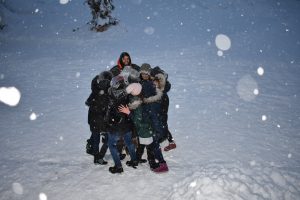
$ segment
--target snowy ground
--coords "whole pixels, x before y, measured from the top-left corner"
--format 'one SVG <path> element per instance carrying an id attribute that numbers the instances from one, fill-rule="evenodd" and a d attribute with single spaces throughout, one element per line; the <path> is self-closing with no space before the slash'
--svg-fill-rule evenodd
<path id="1" fill-rule="evenodd" d="M 0 33 L 0 98 L 0 145 L 0 199 L 66 199 L 206 199 L 210 200 L 223 199 L 300 199 L 300 64 L 299 15 L 300 1 L 295 0 L 229 1 L 214 0 L 194 1 L 155 1 L 131 0 L 126 4 L 122 1 L 114 1 L 117 8 L 114 12 L 121 21 L 121 25 L 103 33 L 91 33 L 84 24 L 89 20 L 89 10 L 82 2 L 73 0 L 61 5 L 60 1 L 28 0 L 6 0 L 9 10 L 1 6 L 2 19 L 9 25 Z M 90 135 L 87 120 L 87 110 L 84 103 L 90 92 L 90 82 L 96 74 L 113 66 L 122 51 L 129 51 L 135 64 L 148 62 L 153 66 L 159 65 L 168 72 L 172 88 L 169 94 L 170 98 L 169 125 L 178 146 L 174 151 L 163 153 L 171 170 L 164 174 L 154 174 L 145 163 L 135 170 L 124 165 L 124 174 L 114 176 L 108 172 L 108 167 L 113 165 L 110 153 L 106 154 L 107 166 L 94 166 L 91 156 L 85 154 L 85 141 Z M 15 87 L 21 92 L 21 99 L 17 106 L 9 106 L 4 101 L 4 89 Z M 231 44 L 225 39 L 214 43 L 220 33 L 229 37 Z M 71 32 L 75 27 L 81 27 L 77 32 Z"/>

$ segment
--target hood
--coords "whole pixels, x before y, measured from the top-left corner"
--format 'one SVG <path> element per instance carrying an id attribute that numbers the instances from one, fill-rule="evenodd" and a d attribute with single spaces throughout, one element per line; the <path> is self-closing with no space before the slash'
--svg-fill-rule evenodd
<path id="1" fill-rule="evenodd" d="M 129 58 L 129 65 L 131 65 L 131 58 L 129 54 L 130 53 L 124 52 L 122 52 L 119 58 L 118 63 L 119 68 L 123 69 L 125 65 L 124 64 L 122 61 L 122 59 L 124 56 L 128 56 Z"/>

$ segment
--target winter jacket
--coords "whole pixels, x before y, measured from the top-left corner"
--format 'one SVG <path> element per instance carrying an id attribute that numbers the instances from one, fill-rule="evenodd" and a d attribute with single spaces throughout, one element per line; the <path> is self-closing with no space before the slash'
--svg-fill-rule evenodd
<path id="1" fill-rule="evenodd" d="M 125 96 L 120 96 L 116 97 L 114 94 L 119 92 L 115 92 L 116 89 L 110 87 L 109 90 L 110 101 L 108 109 L 106 115 L 106 119 L 108 122 L 108 129 L 110 133 L 114 133 L 118 132 L 119 133 L 124 134 L 127 132 L 132 131 L 133 125 L 132 127 L 132 122 L 129 117 L 125 114 L 118 111 L 118 107 L 121 105 L 126 105 L 129 103 L 129 99 L 127 95 Z"/>
<path id="2" fill-rule="evenodd" d="M 89 107 L 88 116 L 88 123 L 90 127 L 91 132 L 96 132 L 98 133 L 107 131 L 107 124 L 105 121 L 105 117 L 106 113 L 109 103 L 109 97 L 108 92 L 109 84 L 110 84 L 109 80 L 103 80 L 99 79 L 99 75 L 92 80 L 91 87 L 92 92 L 88 98 L 85 103 Z"/>
<path id="3" fill-rule="evenodd" d="M 142 114 L 143 109 L 142 108 L 142 101 L 139 97 L 135 96 L 131 96 L 130 100 L 132 101 L 128 104 L 128 105 L 131 112 L 129 116 L 131 119 L 133 123 L 138 136 L 141 144 L 148 144 L 152 143 L 153 129 L 150 122 L 149 118 L 144 118 Z"/>
<path id="4" fill-rule="evenodd" d="M 124 56 L 128 56 L 129 58 L 129 65 L 127 66 L 130 66 L 135 70 L 139 72 L 140 71 L 140 67 L 138 65 L 134 64 L 131 63 L 131 59 L 130 55 L 126 52 L 122 52 L 118 60 L 118 64 L 110 69 L 110 72 L 114 75 L 112 76 L 116 76 L 119 75 L 122 71 L 124 69 L 125 65 L 122 61 L 122 59 Z"/>
<path id="5" fill-rule="evenodd" d="M 171 84 L 170 83 L 167 79 L 167 77 L 168 77 L 166 73 L 158 67 L 154 68 L 154 69 L 158 68 L 155 74 L 152 73 L 153 76 L 154 74 L 154 80 L 155 78 L 158 82 L 158 88 L 162 93 L 161 102 L 161 114 L 163 115 L 167 115 L 169 106 L 169 98 L 167 94 L 167 92 L 169 92 L 171 88 Z"/>

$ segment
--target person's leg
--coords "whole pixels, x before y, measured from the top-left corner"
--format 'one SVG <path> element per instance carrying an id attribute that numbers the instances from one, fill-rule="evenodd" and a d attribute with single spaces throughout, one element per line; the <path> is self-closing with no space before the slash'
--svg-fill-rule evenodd
<path id="1" fill-rule="evenodd" d="M 108 162 L 103 159 L 107 151 L 108 147 L 107 143 L 108 141 L 108 134 L 106 133 L 102 133 L 102 145 L 99 153 L 97 153 L 94 157 L 94 162 L 95 164 L 106 165 L 107 163 Z"/>
<path id="2" fill-rule="evenodd" d="M 101 158 L 105 158 L 104 157 L 106 153 L 108 148 L 108 143 L 107 145 L 108 141 L 108 133 L 102 133 L 102 146 L 101 146 L 99 154 L 100 154 Z"/>
<path id="3" fill-rule="evenodd" d="M 97 132 L 92 132 L 92 133 L 91 137 L 90 142 L 92 146 L 92 149 L 93 155 L 97 155 L 95 154 L 99 153 L 99 148 L 100 138 L 100 134 Z"/>
<path id="4" fill-rule="evenodd" d="M 138 144 L 136 151 L 136 155 L 138 160 L 142 158 L 142 156 L 144 153 L 144 151 L 145 145 L 141 144 Z"/>
<path id="5" fill-rule="evenodd" d="M 143 153 L 144 155 L 144 150 L 146 146 L 147 145 L 145 145 L 138 143 L 138 145 L 136 151 L 137 161 L 138 159 L 139 163 L 144 163 L 148 161 L 144 159 L 142 159 Z"/>
<path id="6" fill-rule="evenodd" d="M 116 133 L 108 133 L 108 146 L 111 153 L 111 155 L 114 161 L 116 167 L 122 167 L 121 161 L 120 160 L 119 153 L 117 149 L 117 142 L 119 139 L 120 138 L 118 134 Z"/>
<path id="7" fill-rule="evenodd" d="M 120 138 L 118 142 L 117 143 L 117 148 L 120 156 L 120 160 L 123 160 L 126 156 L 126 154 L 123 154 L 124 145 L 124 141 L 123 138 Z"/>
<path id="8" fill-rule="evenodd" d="M 148 145 L 146 146 L 147 152 L 147 157 L 149 165 L 151 169 L 155 169 L 155 168 L 159 167 L 159 162 L 158 164 L 155 160 L 155 158 L 153 146 L 154 145 L 150 146 L 152 145 Z"/>
<path id="9" fill-rule="evenodd" d="M 111 154 L 115 164 L 115 166 L 111 167 L 109 167 L 109 171 L 114 174 L 117 173 L 122 173 L 123 171 L 122 165 L 120 160 L 119 153 L 117 149 L 117 142 L 120 138 L 119 134 L 117 133 L 108 133 L 108 146 L 110 150 Z"/>
<path id="10" fill-rule="evenodd" d="M 160 148 L 159 143 L 158 141 L 152 141 L 154 142 L 149 145 L 150 148 L 154 154 L 155 159 L 156 159 L 160 162 L 158 163 L 163 163 L 167 162 L 165 161 Z"/>
<path id="11" fill-rule="evenodd" d="M 166 162 L 163 157 L 161 150 L 159 147 L 159 143 L 158 141 L 154 141 L 151 145 L 153 145 L 153 147 L 152 147 L 154 150 L 155 157 L 159 162 L 159 166 L 155 168 L 152 168 L 153 171 L 157 173 L 161 173 L 169 171 L 168 166 Z"/>
<path id="12" fill-rule="evenodd" d="M 125 144 L 127 147 L 132 161 L 136 161 L 137 159 L 135 149 L 134 143 L 133 145 L 132 140 L 132 136 L 131 132 L 127 132 L 124 136 L 124 140 Z"/>

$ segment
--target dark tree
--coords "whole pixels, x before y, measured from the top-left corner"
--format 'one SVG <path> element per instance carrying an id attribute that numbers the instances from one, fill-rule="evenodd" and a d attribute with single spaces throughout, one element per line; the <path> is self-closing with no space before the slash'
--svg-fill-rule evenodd
<path id="1" fill-rule="evenodd" d="M 90 10 L 91 8 L 92 19 L 90 22 L 91 26 L 91 30 L 96 30 L 94 31 L 102 32 L 108 29 L 110 26 L 119 24 L 118 23 L 118 20 L 111 15 L 111 14 L 114 9 L 113 0 L 86 0 L 86 2 L 89 6 Z M 103 24 L 99 23 L 102 21 L 107 21 Z"/>

